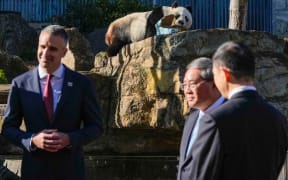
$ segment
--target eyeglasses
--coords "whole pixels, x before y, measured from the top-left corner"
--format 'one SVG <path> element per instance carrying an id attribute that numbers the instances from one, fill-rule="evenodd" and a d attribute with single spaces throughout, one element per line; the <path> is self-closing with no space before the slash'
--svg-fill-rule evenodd
<path id="1" fill-rule="evenodd" d="M 180 88 L 182 91 L 187 90 L 188 87 L 190 90 L 193 90 L 197 88 L 197 86 L 207 81 L 205 80 L 199 80 L 198 82 L 194 82 L 182 83 L 180 86 Z"/>

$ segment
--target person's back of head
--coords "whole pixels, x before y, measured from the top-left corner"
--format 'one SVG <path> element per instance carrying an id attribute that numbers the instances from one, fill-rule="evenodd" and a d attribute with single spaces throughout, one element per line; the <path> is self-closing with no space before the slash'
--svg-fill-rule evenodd
<path id="1" fill-rule="evenodd" d="M 254 79 L 255 69 L 255 59 L 253 53 L 247 46 L 242 43 L 230 41 L 223 44 L 217 49 L 212 58 L 213 62 L 213 65 L 220 66 L 224 66 L 229 69 L 230 73 L 235 77 L 235 80 L 240 81 L 250 81 Z"/>

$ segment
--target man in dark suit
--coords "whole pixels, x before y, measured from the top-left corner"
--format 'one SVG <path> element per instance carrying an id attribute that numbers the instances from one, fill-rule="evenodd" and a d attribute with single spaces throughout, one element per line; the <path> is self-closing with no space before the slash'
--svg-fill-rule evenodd
<path id="1" fill-rule="evenodd" d="M 201 180 L 277 180 L 286 156 L 287 147 L 286 118 L 275 108 L 263 100 L 257 92 L 254 83 L 255 64 L 254 55 L 248 47 L 240 43 L 232 42 L 226 42 L 218 48 L 212 58 L 214 79 L 216 85 L 221 93 L 228 101 L 218 108 L 204 115 L 201 122 L 205 124 L 203 129 L 199 130 L 199 137 L 195 143 L 195 151 L 199 157 L 197 177 L 194 179 Z"/>
<path id="2" fill-rule="evenodd" d="M 198 131 L 202 128 L 201 121 L 201 117 L 206 113 L 214 109 L 220 105 L 224 102 L 224 98 L 220 94 L 218 90 L 213 81 L 212 64 L 212 60 L 208 58 L 202 57 L 194 60 L 189 64 L 187 65 L 187 69 L 183 80 L 183 84 L 181 84 L 181 89 L 183 90 L 188 106 L 192 109 L 190 114 L 185 124 L 181 141 L 179 162 L 178 169 L 178 180 L 182 180 L 195 179 L 197 172 L 195 168 L 198 162 L 198 157 L 194 157 L 194 146 L 193 144 L 198 135 Z"/>
<path id="3" fill-rule="evenodd" d="M 98 106 L 96 100 L 96 96 L 92 81 L 86 77 L 69 69 L 61 63 L 61 59 L 66 54 L 67 50 L 68 37 L 63 27 L 58 25 L 49 25 L 40 32 L 37 56 L 39 63 L 38 67 L 13 79 L 9 96 L 2 129 L 2 135 L 17 145 L 24 149 L 21 172 L 21 179 L 26 180 L 80 180 L 85 179 L 83 152 L 82 146 L 98 137 L 102 132 L 102 124 Z M 23 119 L 27 130 L 19 129 Z"/>

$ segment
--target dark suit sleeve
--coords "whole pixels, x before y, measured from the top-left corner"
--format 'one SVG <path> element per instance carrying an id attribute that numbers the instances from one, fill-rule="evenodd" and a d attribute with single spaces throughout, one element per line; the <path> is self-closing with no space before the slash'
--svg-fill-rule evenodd
<path id="1" fill-rule="evenodd" d="M 198 180 L 218 180 L 219 178 L 219 172 L 221 168 L 221 162 L 222 156 L 221 149 L 221 145 L 219 133 L 215 122 L 211 116 L 207 114 L 202 117 L 200 124 L 200 127 L 198 137 L 195 142 L 193 146 L 192 158 L 193 158 L 192 174 L 193 177 Z"/>
<path id="2" fill-rule="evenodd" d="M 30 146 L 30 141 L 32 134 L 33 133 L 21 131 L 20 127 L 22 122 L 23 114 L 20 101 L 19 89 L 16 83 L 13 79 L 11 86 L 11 90 L 10 90 L 7 102 L 7 107 L 5 112 L 3 125 L 2 128 L 2 135 L 9 140 L 15 144 L 19 146 L 24 146 L 29 152 Z"/>
<path id="3" fill-rule="evenodd" d="M 93 83 L 90 79 L 86 79 L 84 89 L 82 104 L 80 108 L 81 108 L 81 118 L 83 121 L 83 126 L 84 127 L 79 130 L 75 131 L 69 133 L 70 141 L 72 147 L 78 147 L 86 144 L 94 140 L 101 135 L 103 131 L 102 126 L 102 122 L 100 114 L 99 106 L 96 97 L 96 91 Z"/>

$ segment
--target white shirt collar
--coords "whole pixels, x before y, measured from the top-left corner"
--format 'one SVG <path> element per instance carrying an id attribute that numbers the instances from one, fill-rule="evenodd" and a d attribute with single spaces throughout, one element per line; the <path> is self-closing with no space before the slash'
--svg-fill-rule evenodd
<path id="1" fill-rule="evenodd" d="M 52 73 L 54 77 L 58 78 L 62 78 L 64 74 L 64 67 L 62 64 Z M 38 65 L 38 70 L 40 79 L 46 78 L 47 74 L 47 72 L 46 72 L 39 66 Z"/>
<path id="2" fill-rule="evenodd" d="M 229 92 L 228 99 L 230 99 L 234 94 L 244 91 L 251 90 L 256 91 L 256 87 L 254 86 L 241 86 L 233 89 L 231 89 L 233 90 Z"/>

